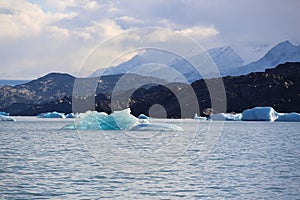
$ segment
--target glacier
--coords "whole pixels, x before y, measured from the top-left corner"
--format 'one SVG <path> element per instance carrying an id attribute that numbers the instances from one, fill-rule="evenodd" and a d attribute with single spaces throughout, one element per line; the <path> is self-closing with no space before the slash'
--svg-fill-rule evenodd
<path id="1" fill-rule="evenodd" d="M 63 127 L 63 129 L 72 130 L 116 130 L 137 131 L 163 131 L 161 132 L 170 131 L 180 131 L 184 130 L 181 127 L 174 125 L 163 123 L 151 123 L 145 119 L 140 119 L 130 114 L 131 112 L 130 108 L 128 108 L 120 111 L 116 111 L 109 115 L 103 112 L 89 111 L 79 114 L 79 121 L 73 124 L 69 124 Z"/>
<path id="2" fill-rule="evenodd" d="M 67 117 L 63 114 L 65 113 L 60 113 L 55 111 L 53 112 L 42 113 L 36 116 L 39 118 L 65 118 Z"/>

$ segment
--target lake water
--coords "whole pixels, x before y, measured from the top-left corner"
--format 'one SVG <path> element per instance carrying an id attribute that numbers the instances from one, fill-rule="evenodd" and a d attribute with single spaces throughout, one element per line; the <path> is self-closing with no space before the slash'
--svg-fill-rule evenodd
<path id="1" fill-rule="evenodd" d="M 209 133 L 208 130 L 223 125 L 217 122 L 199 122 L 195 120 L 155 120 L 159 122 L 178 124 L 186 131 L 179 133 L 163 132 L 165 133 L 108 131 L 83 131 L 79 132 L 60 129 L 67 124 L 72 123 L 72 119 L 39 119 L 27 117 L 17 117 L 17 122 L 0 122 L 0 199 L 7 199 L 131 199 L 222 199 L 226 198 L 235 199 L 299 199 L 300 193 L 300 123 L 236 122 L 225 122 L 221 133 Z"/>

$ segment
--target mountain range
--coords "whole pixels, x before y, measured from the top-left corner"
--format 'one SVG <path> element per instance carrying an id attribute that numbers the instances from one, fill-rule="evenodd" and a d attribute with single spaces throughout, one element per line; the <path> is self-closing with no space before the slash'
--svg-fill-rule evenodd
<path id="1" fill-rule="evenodd" d="M 11 115 L 28 115 L 33 116 L 45 112 L 49 112 L 56 111 L 66 113 L 74 112 L 84 112 L 88 110 L 95 110 L 109 113 L 114 110 L 118 110 L 130 107 L 133 115 L 137 116 L 142 113 L 149 114 L 150 107 L 157 104 L 162 105 L 165 109 L 169 118 L 193 117 L 195 110 L 199 110 L 201 115 L 205 114 L 207 109 L 211 109 L 211 97 L 206 85 L 207 82 L 221 81 L 219 77 L 205 80 L 201 79 L 196 81 L 191 84 L 176 82 L 178 83 L 169 83 L 164 80 L 151 77 L 146 77 L 135 74 L 123 74 L 102 76 L 100 79 L 96 78 L 76 78 L 67 74 L 52 73 L 25 84 L 14 86 L 0 86 L 0 111 L 11 113 Z M 227 102 L 227 112 L 240 112 L 246 109 L 258 106 L 271 106 L 280 112 L 300 112 L 300 62 L 280 64 L 276 68 L 268 69 L 263 72 L 253 72 L 249 74 L 240 76 L 227 76 L 222 78 L 225 87 L 226 95 L 225 99 L 216 98 L 216 101 Z M 193 101 L 191 103 L 190 88 L 195 92 L 199 109 L 193 106 Z M 72 107 L 73 104 L 80 105 L 76 111 Z M 76 84 L 80 85 L 79 90 L 74 90 Z M 88 103 L 94 101 L 94 105 Z M 111 98 L 113 93 L 115 98 Z M 183 109 L 187 113 L 182 113 Z M 121 87 L 117 86 L 121 83 Z"/>
<path id="2" fill-rule="evenodd" d="M 207 68 L 207 71 L 203 70 L 205 74 L 201 74 L 185 59 L 181 59 L 169 53 L 148 49 L 143 52 L 135 56 L 129 60 L 116 66 L 104 70 L 102 69 L 96 71 L 89 77 L 96 77 L 100 75 L 111 75 L 129 73 L 135 73 L 144 76 L 152 76 L 167 80 L 170 82 L 186 82 L 191 83 L 204 77 L 209 78 L 219 77 Z M 262 72 L 266 69 L 275 67 L 280 64 L 288 62 L 300 62 L 300 45 L 296 46 L 288 41 L 280 42 L 272 48 L 260 59 L 254 62 L 244 65 L 244 61 L 231 47 L 227 46 L 208 50 L 207 53 L 214 62 L 222 76 L 244 75 L 253 72 Z M 203 59 L 203 53 L 189 58 L 189 59 L 201 62 Z M 151 67 L 148 67 L 150 63 Z"/>

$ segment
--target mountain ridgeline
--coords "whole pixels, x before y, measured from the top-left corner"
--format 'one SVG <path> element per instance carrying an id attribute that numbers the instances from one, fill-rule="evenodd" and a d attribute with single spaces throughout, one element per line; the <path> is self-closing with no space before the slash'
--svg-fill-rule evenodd
<path id="1" fill-rule="evenodd" d="M 300 62 L 280 64 L 276 68 L 268 69 L 263 72 L 253 72 L 246 75 L 234 76 L 227 76 L 222 78 L 203 79 L 195 81 L 191 84 L 176 82 L 169 83 L 165 80 L 152 77 L 142 76 L 135 74 L 122 74 L 102 76 L 101 78 L 76 78 L 67 74 L 52 73 L 33 81 L 23 84 L 15 86 L 0 86 L 0 111 L 8 112 L 12 115 L 26 115 L 33 116 L 43 112 L 49 112 L 56 111 L 66 113 L 75 112 L 71 105 L 77 105 L 76 112 L 84 112 L 88 110 L 95 110 L 110 113 L 115 110 L 119 110 L 130 107 L 133 115 L 137 116 L 142 113 L 148 115 L 151 107 L 158 104 L 164 107 L 168 118 L 180 118 L 193 117 L 196 111 L 199 110 L 201 115 L 206 115 L 208 110 L 212 108 L 211 104 L 212 100 L 206 82 L 223 81 L 227 95 L 223 98 L 214 99 L 214 101 L 226 102 L 227 108 L 226 112 L 240 112 L 248 108 L 259 106 L 271 106 L 276 110 L 280 112 L 300 112 Z M 196 97 L 197 108 L 194 103 L 190 101 L 191 88 Z M 92 105 L 87 102 L 94 102 Z"/>

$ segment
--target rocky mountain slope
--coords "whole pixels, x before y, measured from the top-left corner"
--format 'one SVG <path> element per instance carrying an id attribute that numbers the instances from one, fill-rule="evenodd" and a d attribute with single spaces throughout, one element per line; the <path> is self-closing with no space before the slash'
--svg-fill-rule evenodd
<path id="1" fill-rule="evenodd" d="M 135 75 L 128 76 L 129 83 L 136 83 L 140 77 L 140 83 L 131 87 L 125 87 L 116 92 L 115 102 L 111 103 L 111 94 L 117 83 L 120 82 L 122 75 L 105 77 L 107 80 L 89 79 L 79 79 L 86 86 L 81 89 L 87 91 L 91 84 L 98 84 L 96 93 L 86 92 L 91 96 L 82 96 L 72 97 L 72 91 L 75 78 L 65 74 L 49 74 L 49 75 L 23 85 L 12 87 L 5 86 L 0 88 L 0 110 L 8 112 L 14 115 L 36 115 L 43 112 L 57 111 L 67 113 L 72 112 L 72 103 L 76 102 L 77 105 L 82 105 L 81 112 L 91 109 L 109 113 L 114 110 L 119 110 L 130 106 L 131 110 L 134 115 L 145 114 L 149 114 L 149 109 L 156 104 L 162 105 L 166 111 L 168 117 L 172 118 L 189 117 L 193 117 L 196 109 L 192 104 L 186 103 L 182 105 L 181 102 L 188 102 L 190 98 L 188 89 L 193 88 L 197 97 L 197 104 L 202 115 L 211 107 L 211 101 L 209 93 L 204 80 L 200 80 L 196 81 L 190 85 L 182 83 L 171 83 L 155 81 L 158 84 L 149 84 L 143 85 L 143 83 L 151 83 L 152 80 L 145 81 L 147 78 Z M 240 76 L 228 76 L 222 78 L 226 91 L 226 99 L 217 99 L 217 101 L 227 101 L 227 112 L 240 112 L 248 108 L 259 106 L 271 106 L 279 112 L 300 112 L 300 63 L 284 63 L 272 69 L 268 69 L 264 72 L 256 72 Z M 91 107 L 85 107 L 90 99 L 95 101 L 95 105 Z M 212 82 L 219 79 L 208 79 Z M 182 110 L 187 111 L 183 115 Z M 181 99 L 176 98 L 180 95 Z M 125 95 L 132 94 L 128 97 Z"/>

